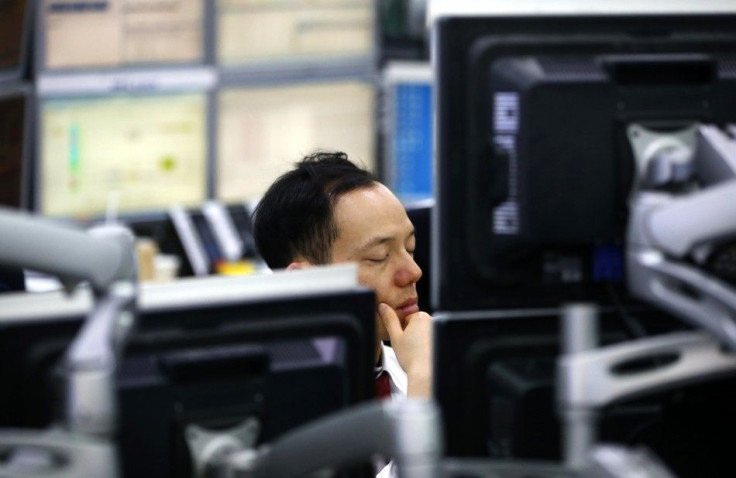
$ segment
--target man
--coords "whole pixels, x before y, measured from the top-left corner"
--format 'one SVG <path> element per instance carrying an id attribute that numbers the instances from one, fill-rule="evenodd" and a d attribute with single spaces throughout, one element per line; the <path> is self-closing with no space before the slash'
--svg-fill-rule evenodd
<path id="1" fill-rule="evenodd" d="M 430 398 L 432 389 L 431 342 L 431 317 L 418 309 L 416 283 L 423 274 L 413 258 L 416 238 L 413 226 L 403 206 L 393 193 L 368 172 L 353 165 L 344 153 L 320 152 L 304 158 L 294 169 L 281 176 L 269 189 L 259 203 L 255 212 L 254 234 L 258 251 L 272 269 L 296 269 L 314 265 L 347 262 L 357 262 L 359 283 L 375 290 L 377 301 L 375 357 L 377 372 L 381 378 L 390 377 L 390 390 L 392 398 L 404 396 Z M 392 347 L 382 345 L 388 339 Z"/>

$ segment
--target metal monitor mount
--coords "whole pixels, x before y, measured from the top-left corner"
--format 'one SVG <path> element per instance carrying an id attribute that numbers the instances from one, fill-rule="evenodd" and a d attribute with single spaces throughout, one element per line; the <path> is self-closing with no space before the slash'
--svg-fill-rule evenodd
<path id="1" fill-rule="evenodd" d="M 626 246 L 627 283 L 631 294 L 675 315 L 704 332 L 675 333 L 598 348 L 597 311 L 593 305 L 577 304 L 563 309 L 564 354 L 558 364 L 558 406 L 564 422 L 566 464 L 570 469 L 585 471 L 587 476 L 624 477 L 636 470 L 639 476 L 663 478 L 673 476 L 654 456 L 645 451 L 596 444 L 595 422 L 598 409 L 617 400 L 736 372 L 736 291 L 723 281 L 701 270 L 711 249 L 736 237 L 736 210 L 732 207 L 736 192 L 736 129 L 731 125 L 726 133 L 712 125 L 694 125 L 676 132 L 654 132 L 634 123 L 627 129 L 636 162 L 637 176 L 632 194 Z M 645 359 L 664 359 L 662 366 L 628 373 L 625 366 Z"/>
<path id="2" fill-rule="evenodd" d="M 95 228 L 87 232 L 11 210 L 0 209 L 0 230 L 13 232 L 0 234 L 0 263 L 36 270 L 58 276 L 65 288 L 70 291 L 82 281 L 89 281 L 94 295 L 94 303 L 87 319 L 63 358 L 65 381 L 63 412 L 58 425 L 46 430 L 24 430 L 0 429 L 0 477 L 117 477 L 119 472 L 113 437 L 116 429 L 115 374 L 116 364 L 129 332 L 134 324 L 137 292 L 137 276 L 133 235 L 122 226 L 108 225 Z"/>
<path id="3" fill-rule="evenodd" d="M 438 478 L 442 476 L 440 459 L 443 451 L 439 408 L 431 401 L 408 399 L 404 401 L 386 401 L 363 404 L 330 415 L 293 430 L 272 443 L 256 448 L 229 449 L 220 454 L 212 453 L 208 462 L 200 465 L 201 472 L 198 476 L 213 478 L 262 478 L 271 477 L 294 478 L 304 476 L 310 473 L 340 470 L 347 466 L 367 462 L 372 456 L 379 454 L 393 459 L 397 476 L 404 478 Z"/>

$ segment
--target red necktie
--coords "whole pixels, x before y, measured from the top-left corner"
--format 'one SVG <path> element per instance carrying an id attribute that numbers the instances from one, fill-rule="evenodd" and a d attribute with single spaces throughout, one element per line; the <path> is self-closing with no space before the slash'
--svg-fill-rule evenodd
<path id="1" fill-rule="evenodd" d="M 376 379 L 376 393 L 379 398 L 383 400 L 391 397 L 391 392 L 390 379 L 389 375 L 386 371 L 382 371 Z"/>

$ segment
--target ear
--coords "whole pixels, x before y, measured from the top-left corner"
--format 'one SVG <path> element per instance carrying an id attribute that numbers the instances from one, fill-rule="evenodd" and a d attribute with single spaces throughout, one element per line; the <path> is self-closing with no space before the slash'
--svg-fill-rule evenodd
<path id="1" fill-rule="evenodd" d="M 287 271 L 294 270 L 304 269 L 312 266 L 312 264 L 306 261 L 299 260 L 295 260 L 288 265 L 286 269 Z"/>

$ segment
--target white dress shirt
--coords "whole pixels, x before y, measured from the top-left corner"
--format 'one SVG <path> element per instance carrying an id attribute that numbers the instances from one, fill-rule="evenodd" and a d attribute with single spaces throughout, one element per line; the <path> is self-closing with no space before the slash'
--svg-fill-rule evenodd
<path id="1" fill-rule="evenodd" d="M 381 364 L 377 369 L 377 373 L 384 369 L 388 374 L 390 379 L 391 393 L 391 400 L 402 400 L 406 399 L 408 387 L 408 378 L 406 373 L 401 367 L 395 353 L 391 347 L 382 344 Z M 396 472 L 394 471 L 393 462 L 391 461 L 383 467 L 375 478 L 396 478 Z"/>

